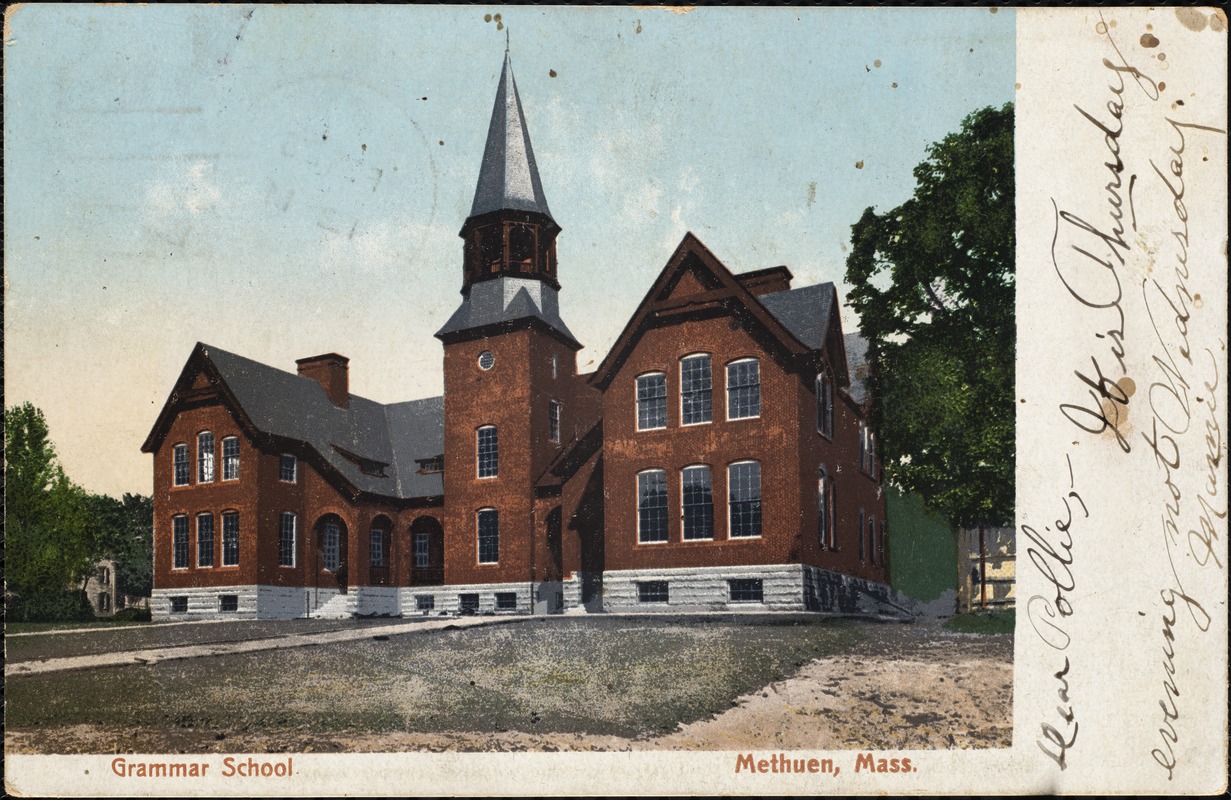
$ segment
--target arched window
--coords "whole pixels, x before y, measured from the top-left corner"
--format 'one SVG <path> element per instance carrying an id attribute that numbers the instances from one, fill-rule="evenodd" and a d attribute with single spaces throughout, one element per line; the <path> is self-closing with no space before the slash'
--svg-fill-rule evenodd
<path id="1" fill-rule="evenodd" d="M 834 401 L 832 380 L 827 373 L 820 373 L 816 379 L 817 411 L 817 431 L 827 438 L 833 438 L 833 411 Z"/>
<path id="2" fill-rule="evenodd" d="M 734 538 L 760 537 L 762 533 L 761 476 L 761 465 L 755 461 L 732 463 L 728 468 L 729 514 L 729 537 Z"/>
<path id="3" fill-rule="evenodd" d="M 212 482 L 214 478 L 215 452 L 215 443 L 214 434 L 209 431 L 203 431 L 197 436 L 198 452 L 198 482 Z"/>
<path id="4" fill-rule="evenodd" d="M 190 480 L 189 447 L 185 442 L 174 445 L 173 452 L 173 486 L 184 486 L 189 484 Z"/>
<path id="5" fill-rule="evenodd" d="M 711 471 L 709 466 L 698 465 L 685 468 L 682 472 L 682 500 L 683 540 L 713 539 L 713 508 Z"/>
<path id="6" fill-rule="evenodd" d="M 214 516 L 210 513 L 197 514 L 197 525 L 198 567 L 214 567 L 215 537 Z"/>
<path id="7" fill-rule="evenodd" d="M 818 537 L 821 548 L 836 550 L 836 542 L 834 518 L 833 491 L 833 480 L 823 468 L 819 471 L 817 496 L 818 502 Z"/>
<path id="8" fill-rule="evenodd" d="M 688 425 L 707 423 L 712 421 L 712 381 L 711 358 L 707 353 L 686 356 L 680 360 L 680 382 L 681 424 Z"/>
<path id="9" fill-rule="evenodd" d="M 291 512 L 282 512 L 280 519 L 279 542 L 279 565 L 283 567 L 292 567 L 296 566 L 297 534 L 297 519 L 295 514 Z"/>
<path id="10" fill-rule="evenodd" d="M 668 537 L 668 527 L 666 473 L 659 468 L 638 472 L 638 542 L 643 543 L 667 542 Z"/>
<path id="11" fill-rule="evenodd" d="M 375 567 L 383 567 L 386 565 L 387 543 L 387 532 L 379 526 L 374 526 L 370 529 L 369 538 L 369 544 L 370 566 Z"/>
<path id="12" fill-rule="evenodd" d="M 235 480 L 239 479 L 240 458 L 239 439 L 233 435 L 222 439 L 222 477 L 223 481 Z"/>
<path id="13" fill-rule="evenodd" d="M 498 435 L 496 426 L 487 425 L 479 428 L 477 432 L 477 474 L 479 478 L 485 478 L 498 477 Z"/>
<path id="14" fill-rule="evenodd" d="M 222 566 L 239 566 L 239 515 L 235 512 L 223 512 L 222 517 Z"/>
<path id="15" fill-rule="evenodd" d="M 187 515 L 173 516 L 173 569 L 185 569 L 189 567 L 189 524 Z"/>
<path id="16" fill-rule="evenodd" d="M 731 420 L 753 418 L 759 417 L 761 413 L 761 390 L 759 368 L 759 361 L 753 357 L 730 362 L 727 366 L 727 418 Z"/>
<path id="17" fill-rule="evenodd" d="M 638 376 L 636 383 L 637 430 L 663 429 L 667 424 L 666 392 L 665 373 L 658 372 Z"/>

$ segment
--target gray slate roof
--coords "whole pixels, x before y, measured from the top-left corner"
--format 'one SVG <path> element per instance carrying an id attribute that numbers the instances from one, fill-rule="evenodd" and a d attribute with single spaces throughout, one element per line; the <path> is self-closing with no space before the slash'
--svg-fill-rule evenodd
<path id="1" fill-rule="evenodd" d="M 758 299 L 770 313 L 806 346 L 814 350 L 823 347 L 829 326 L 835 292 L 832 282 L 818 284 L 762 295 Z"/>
<path id="2" fill-rule="evenodd" d="M 538 280 L 505 276 L 472 284 L 459 307 L 440 330 L 436 333 L 436 337 L 445 337 L 450 334 L 481 327 L 530 318 L 538 319 L 579 347 L 576 339 L 560 316 L 558 295 L 555 289 Z"/>
<path id="3" fill-rule="evenodd" d="M 263 432 L 307 443 L 359 490 L 400 498 L 428 497 L 444 493 L 441 473 L 421 475 L 416 459 L 427 459 L 443 453 L 443 398 L 438 397 L 385 405 L 351 394 L 348 408 L 335 407 L 316 380 L 290 373 L 205 344 L 203 350 L 254 425 Z M 339 452 L 338 448 L 366 459 L 386 464 L 383 477 L 363 472 L 357 464 Z"/>
<path id="4" fill-rule="evenodd" d="M 470 217 L 497 210 L 515 210 L 537 212 L 551 217 L 543 190 L 507 51 L 495 100 L 475 195 Z"/>

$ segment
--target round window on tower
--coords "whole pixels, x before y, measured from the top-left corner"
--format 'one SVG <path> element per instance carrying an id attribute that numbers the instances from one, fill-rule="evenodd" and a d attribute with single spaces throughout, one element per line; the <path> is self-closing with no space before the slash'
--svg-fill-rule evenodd
<path id="1" fill-rule="evenodd" d="M 478 357 L 478 364 L 481 369 L 485 371 L 490 370 L 494 365 L 495 358 L 493 353 L 489 350 L 483 350 Z"/>

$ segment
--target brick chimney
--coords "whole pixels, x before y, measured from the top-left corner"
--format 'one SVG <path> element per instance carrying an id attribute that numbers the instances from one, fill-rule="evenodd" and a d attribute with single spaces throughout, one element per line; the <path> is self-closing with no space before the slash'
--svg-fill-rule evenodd
<path id="1" fill-rule="evenodd" d="M 313 379 L 319 383 L 332 403 L 339 408 L 349 408 L 349 391 L 348 358 L 335 353 L 329 353 L 296 360 L 298 375 Z"/>
<path id="2" fill-rule="evenodd" d="M 749 291 L 756 296 L 789 290 L 793 276 L 790 270 L 785 266 L 778 266 L 735 275 L 736 279 Z"/>

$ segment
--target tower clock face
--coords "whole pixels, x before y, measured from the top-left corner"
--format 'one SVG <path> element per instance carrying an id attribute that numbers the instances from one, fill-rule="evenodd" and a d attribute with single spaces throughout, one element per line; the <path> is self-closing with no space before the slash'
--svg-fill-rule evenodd
<path id="1" fill-rule="evenodd" d="M 495 360 L 494 354 L 489 350 L 483 350 L 478 357 L 478 366 L 485 371 L 489 370 L 494 366 Z"/>

